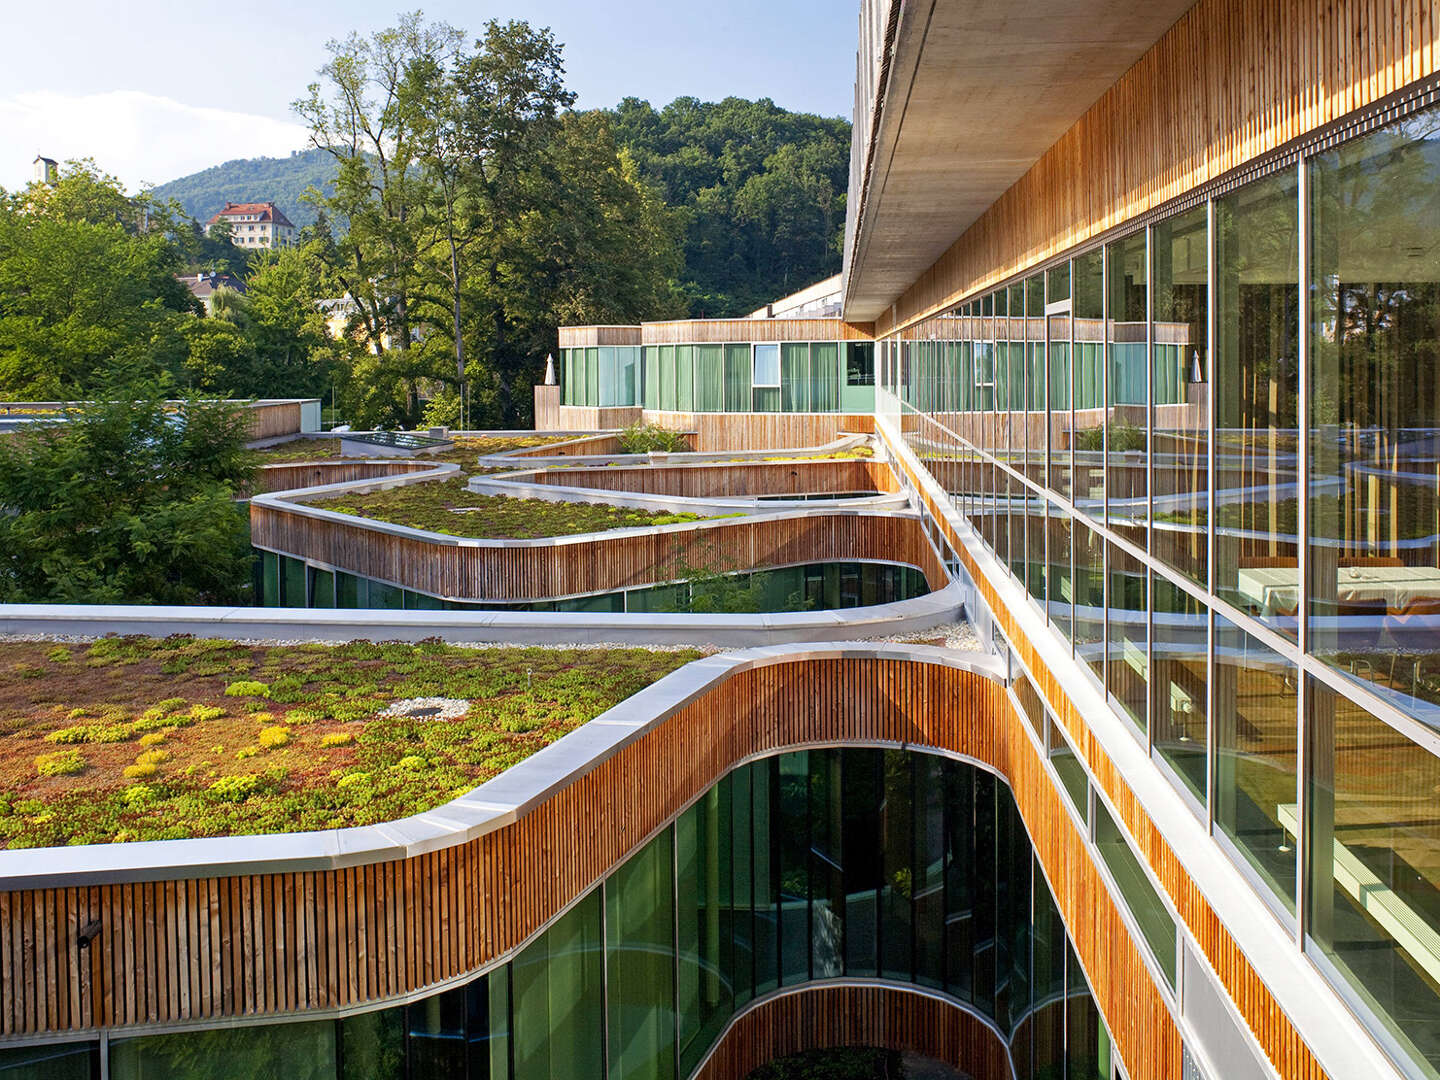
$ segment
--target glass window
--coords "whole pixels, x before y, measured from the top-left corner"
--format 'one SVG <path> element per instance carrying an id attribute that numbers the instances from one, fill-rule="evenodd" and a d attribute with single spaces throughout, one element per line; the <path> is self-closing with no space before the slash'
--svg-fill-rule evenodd
<path id="1" fill-rule="evenodd" d="M 436 1080 L 467 1080 L 467 1045 L 465 1039 L 465 1027 L 467 1012 L 467 988 L 461 987 L 438 994 L 434 994 L 406 1006 L 410 1069 L 412 1073 Z"/>
<path id="2" fill-rule="evenodd" d="M 779 755 L 777 773 L 775 838 L 778 858 L 780 964 L 782 985 L 790 985 L 808 980 L 811 941 L 810 918 L 809 847 L 810 772 L 808 751 Z"/>
<path id="3" fill-rule="evenodd" d="M 912 752 L 914 763 L 914 808 L 915 812 L 913 886 L 914 900 L 915 980 L 926 987 L 944 988 L 945 881 L 945 769 L 948 763 L 937 755 Z M 1021 836 L 1028 855 L 1030 844 L 1022 828 Z"/>
<path id="4" fill-rule="evenodd" d="M 1106 345 L 1109 365 L 1106 382 L 1106 513 L 1112 527 L 1126 530 L 1127 538 L 1143 548 L 1148 517 L 1147 497 L 1148 365 L 1147 234 L 1143 230 L 1106 246 L 1108 292 Z"/>
<path id="5" fill-rule="evenodd" d="M 1297 178 L 1295 172 L 1284 172 L 1242 187 L 1216 201 L 1217 333 L 1215 527 L 1217 590 L 1224 598 L 1294 637 L 1298 599 L 1297 538 L 1298 306 L 1299 300 Z"/>
<path id="6" fill-rule="evenodd" d="M 694 346 L 689 345 L 676 346 L 676 398 L 675 407 L 677 411 L 688 412 L 693 411 L 695 407 Z"/>
<path id="7" fill-rule="evenodd" d="M 1106 683 L 1109 697 L 1137 727 L 1143 739 L 1147 726 L 1147 688 L 1149 676 L 1147 578 L 1146 568 L 1137 559 L 1115 544 L 1108 543 L 1109 596 L 1106 608 L 1107 628 L 1107 648 Z"/>
<path id="8" fill-rule="evenodd" d="M 725 405 L 725 369 L 722 346 L 717 344 L 703 344 L 694 346 L 695 364 L 695 410 L 702 412 L 723 412 Z"/>
<path id="9" fill-rule="evenodd" d="M 810 410 L 816 412 L 836 412 L 840 407 L 840 374 L 839 365 L 840 345 L 835 342 L 818 342 L 811 345 Z"/>
<path id="10" fill-rule="evenodd" d="M 755 344 L 754 351 L 752 385 L 756 387 L 779 387 L 781 383 L 780 348 L 779 344 Z"/>
<path id="11" fill-rule="evenodd" d="M 912 754 L 898 750 L 885 750 L 884 755 L 884 799 L 880 807 L 885 879 L 881 891 L 881 976 L 905 980 L 911 979 L 913 964 L 912 941 L 914 885 L 913 848 L 913 797 Z"/>
<path id="12" fill-rule="evenodd" d="M 880 771 L 880 755 L 873 750 L 843 749 L 842 753 L 843 819 L 844 831 L 842 841 L 844 891 L 846 896 L 844 952 L 846 975 L 875 977 L 878 973 L 879 892 L 884 873 L 882 860 L 883 840 L 876 808 L 883 802 L 883 782 Z"/>
<path id="13" fill-rule="evenodd" d="M 1079 759 L 1058 725 L 1052 720 L 1047 720 L 1048 739 L 1048 755 L 1070 799 L 1082 820 L 1088 819 L 1088 777 Z"/>
<path id="14" fill-rule="evenodd" d="M 1072 633 L 1076 657 L 1099 684 L 1104 682 L 1104 634 L 1106 613 L 1104 555 L 1105 543 L 1098 532 L 1077 520 L 1074 524 L 1074 586 L 1075 596 Z"/>
<path id="15" fill-rule="evenodd" d="M 1217 825 L 1265 880 L 1289 911 L 1293 912 L 1296 882 L 1295 845 L 1284 824 L 1297 802 L 1298 697 L 1295 665 L 1218 615 L 1215 624 L 1215 674 L 1212 689 L 1212 714 L 1215 731 L 1214 817 Z"/>
<path id="16" fill-rule="evenodd" d="M 605 882 L 609 1077 L 615 1080 L 673 1080 L 675 1065 L 673 862 L 674 856 L 672 834 L 667 828 L 619 867 Z"/>
<path id="17" fill-rule="evenodd" d="M 5 1049 L 0 1049 L 0 1077 L 4 1080 L 88 1080 L 99 1075 L 98 1042 L 83 1042 Z"/>
<path id="18" fill-rule="evenodd" d="M 844 921 L 846 901 L 843 871 L 843 798 L 840 750 L 835 749 L 809 751 L 810 835 L 809 849 L 811 910 L 810 916 L 811 974 L 814 979 L 844 975 Z"/>
<path id="19" fill-rule="evenodd" d="M 733 963 L 730 946 L 734 931 L 734 907 L 730 904 L 731 854 L 730 784 L 728 778 L 714 786 L 681 817 L 676 825 L 679 965 L 680 1072 L 689 1076 L 721 1029 L 733 1007 L 730 978 Z"/>
<path id="20" fill-rule="evenodd" d="M 1440 181 L 1440 111 L 1432 109 L 1319 155 L 1310 162 L 1312 231 L 1311 427 L 1311 648 L 1342 670 L 1371 681 L 1396 704 L 1440 727 L 1440 209 L 1435 198 Z"/>
<path id="21" fill-rule="evenodd" d="M 752 407 L 752 397 L 751 376 L 752 360 L 750 346 L 741 344 L 729 344 L 724 346 L 725 377 L 724 408 L 726 412 L 749 412 Z"/>
<path id="22" fill-rule="evenodd" d="M 283 1076 L 291 1080 L 332 1080 L 336 1073 L 335 1050 L 336 1024 L 329 1020 L 225 1028 L 113 1040 L 110 1045 L 109 1075 L 115 1080 L 210 1080 L 218 1076 Z"/>
<path id="23" fill-rule="evenodd" d="M 1196 798 L 1205 801 L 1208 727 L 1207 708 L 1207 608 L 1198 600 L 1158 574 L 1152 575 L 1153 631 L 1152 714 L 1154 750 L 1177 774 Z"/>
<path id="24" fill-rule="evenodd" d="M 549 1080 L 557 1076 L 592 1076 L 604 1071 L 603 1038 L 603 1010 L 600 889 L 596 889 L 579 901 L 521 953 L 512 964 L 514 1071 L 515 1080 Z"/>
<path id="25" fill-rule="evenodd" d="M 802 343 L 788 343 L 781 346 L 781 410 L 788 412 L 810 412 L 809 393 L 810 376 L 809 345 Z"/>
<path id="26" fill-rule="evenodd" d="M 1094 808 L 1096 846 L 1152 954 L 1173 989 L 1176 977 L 1176 927 L 1174 919 L 1164 905 L 1156 888 L 1144 870 L 1141 862 L 1106 806 L 1097 798 Z"/>
<path id="27" fill-rule="evenodd" d="M 1208 237 L 1206 208 L 1201 206 L 1154 226 L 1152 257 L 1154 325 L 1152 351 L 1153 421 L 1152 455 L 1154 526 L 1153 554 L 1203 585 L 1207 582 L 1208 402 Z"/>
<path id="28" fill-rule="evenodd" d="M 1312 679 L 1308 685 L 1314 769 L 1308 785 L 1306 822 L 1313 887 L 1310 891 L 1310 933 L 1313 943 L 1377 1014 L 1390 1038 L 1431 1076 L 1440 1076 L 1440 866 L 1440 821 L 1435 794 L 1440 790 L 1440 760 L 1332 689 Z M 1292 807 L 1284 823 L 1292 840 L 1297 830 Z"/>

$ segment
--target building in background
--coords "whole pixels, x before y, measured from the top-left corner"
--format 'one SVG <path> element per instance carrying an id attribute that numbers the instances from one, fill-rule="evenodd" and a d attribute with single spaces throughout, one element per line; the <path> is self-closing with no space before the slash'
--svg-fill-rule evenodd
<path id="1" fill-rule="evenodd" d="M 32 164 L 33 166 L 32 183 L 50 186 L 54 186 L 58 180 L 58 161 L 37 154 Z"/>
<path id="2" fill-rule="evenodd" d="M 203 271 L 196 274 L 177 275 L 178 278 L 204 306 L 207 315 L 212 314 L 215 291 L 229 289 L 242 295 L 246 292 L 246 285 L 241 279 L 229 274 L 211 271 Z"/>
<path id="3" fill-rule="evenodd" d="M 211 217 L 205 226 L 206 236 L 210 235 L 212 228 L 222 220 L 230 225 L 232 243 L 249 249 L 289 247 L 295 242 L 296 228 L 273 202 L 239 203 L 227 202 L 224 208 Z"/>

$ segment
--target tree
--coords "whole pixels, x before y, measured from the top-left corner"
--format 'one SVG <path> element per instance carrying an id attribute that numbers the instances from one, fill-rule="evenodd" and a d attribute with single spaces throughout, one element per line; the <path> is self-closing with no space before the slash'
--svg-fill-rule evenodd
<path id="1" fill-rule="evenodd" d="M 326 45 L 331 58 L 321 69 L 322 82 L 313 83 L 292 108 L 310 125 L 312 145 L 333 155 L 338 165 L 333 194 L 327 195 L 314 188 L 305 199 L 327 215 L 316 224 L 316 252 L 340 286 L 353 299 L 368 346 L 375 355 L 411 347 L 411 299 L 419 248 L 420 208 L 427 190 L 418 168 L 416 131 L 424 122 L 416 95 L 407 90 L 406 78 L 415 66 L 432 61 L 447 66 L 462 40 L 459 31 L 445 24 L 428 24 L 417 11 L 402 18 L 399 25 L 364 38 L 357 34 Z M 331 220 L 344 221 L 346 232 L 336 236 Z M 415 397 L 413 382 L 408 395 L 412 408 Z"/>
<path id="2" fill-rule="evenodd" d="M 191 294 L 174 276 L 182 263 L 168 217 L 143 198 L 129 199 L 115 180 L 97 173 L 89 162 L 68 163 L 55 189 L 34 185 L 13 197 L 0 194 L 0 392 L 11 397 L 38 399 L 83 397 L 118 370 L 150 377 L 179 370 L 185 354 L 182 324 L 199 310 Z"/>
<path id="3" fill-rule="evenodd" d="M 633 155 L 640 177 L 657 187 L 666 203 L 685 214 L 684 266 L 680 288 L 688 296 L 691 316 L 740 316 L 767 302 L 840 270 L 846 184 L 848 180 L 850 124 L 842 119 L 787 112 L 768 100 L 750 101 L 731 97 L 713 104 L 682 96 L 657 112 L 648 102 L 628 97 L 609 113 L 618 146 Z"/>
<path id="4" fill-rule="evenodd" d="M 219 402 L 188 401 L 179 414 L 168 413 L 158 382 L 134 386 L 111 384 L 95 404 L 65 413 L 64 421 L 0 441 L 0 601 L 17 602 L 190 604 L 235 602 L 245 592 L 251 571 L 246 517 L 233 499 L 251 480 L 253 466 L 244 446 L 249 434 L 245 411 Z"/>
<path id="5" fill-rule="evenodd" d="M 573 103 L 575 95 L 564 88 L 560 47 L 548 29 L 537 30 L 522 22 L 489 20 L 473 54 L 457 54 L 449 73 L 431 56 L 412 65 L 406 86 L 424 120 L 417 130 L 418 164 L 433 193 L 428 205 L 431 264 L 439 269 L 449 303 L 450 330 L 463 413 L 466 382 L 464 332 L 465 275 L 461 262 L 472 244 L 489 240 L 483 271 L 494 286 L 500 274 L 500 246 L 496 241 L 506 219 L 522 209 L 519 180 L 536 155 L 543 154 L 556 129 L 560 111 Z M 495 307 L 491 325 L 499 345 L 503 345 L 506 327 L 501 308 Z M 502 412 L 511 412 L 509 381 L 502 377 L 498 386 Z"/>

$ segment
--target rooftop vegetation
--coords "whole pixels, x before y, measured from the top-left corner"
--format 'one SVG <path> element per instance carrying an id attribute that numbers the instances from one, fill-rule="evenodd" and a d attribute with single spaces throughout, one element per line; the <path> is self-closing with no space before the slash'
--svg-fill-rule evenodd
<path id="1" fill-rule="evenodd" d="M 567 441 L 571 436 L 534 436 L 456 438 L 454 449 L 423 456 L 418 460 L 431 460 L 473 466 L 479 456 L 497 454 L 519 449 Z M 340 437 L 315 439 L 296 439 L 258 450 L 259 463 L 264 465 L 333 460 L 342 459 Z M 517 468 L 523 467 L 523 458 L 516 463 Z"/>
<path id="2" fill-rule="evenodd" d="M 392 820 L 432 808 L 487 780 L 700 654 L 694 651 L 461 648 L 440 643 L 261 646 L 174 636 L 168 639 L 106 638 L 89 644 L 7 643 L 0 678 L 0 846 L 10 848 L 314 830 Z M 411 698 L 447 698 L 469 703 L 458 719 L 382 714 L 389 707 Z"/>
<path id="3" fill-rule="evenodd" d="M 619 528 L 673 524 L 703 520 L 694 513 L 659 513 L 604 504 L 562 502 L 476 494 L 466 489 L 464 477 L 446 481 L 414 483 L 381 491 L 340 496 L 315 502 L 316 507 L 414 528 L 471 538 L 502 539 L 528 539 L 604 531 Z"/>

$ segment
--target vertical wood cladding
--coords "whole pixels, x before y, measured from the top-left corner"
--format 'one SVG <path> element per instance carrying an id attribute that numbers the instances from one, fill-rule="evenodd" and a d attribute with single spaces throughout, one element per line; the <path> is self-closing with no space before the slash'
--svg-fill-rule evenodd
<path id="1" fill-rule="evenodd" d="M 945 1001 L 903 988 L 840 985 L 814 987 L 764 1000 L 741 1014 L 722 1036 L 710 1056 L 695 1075 L 696 1080 L 743 1080 L 752 1070 L 771 1061 L 808 1050 L 847 1047 L 880 1047 L 917 1053 L 964 1071 L 977 1080 L 1010 1080 L 1009 1062 L 1000 1036 L 976 1017 Z"/>
<path id="2" fill-rule="evenodd" d="M 1433 74 L 1440 66 L 1440 0 L 1200 0 L 914 283 L 875 326 L 877 335 L 886 334 L 1102 233 Z"/>
<path id="3" fill-rule="evenodd" d="M 0 893 L 0 944 L 8 993 L 0 1007 L 0 1035 L 344 1007 L 417 990 L 481 967 L 517 947 L 740 760 L 805 743 L 883 742 L 949 750 L 988 764 L 1007 777 L 1117 1045 L 1135 1080 L 1168 1080 L 1179 1073 L 1180 1040 L 1176 1026 L 1043 767 L 1024 720 L 1011 711 L 1003 688 L 983 675 L 925 663 L 871 658 L 801 659 L 741 670 L 559 791 L 515 823 L 477 840 L 410 859 L 333 871 Z M 76 949 L 74 928 L 99 916 L 105 929 L 89 951 Z M 924 995 L 909 995 L 916 1009 L 931 1008 Z"/>
<path id="4" fill-rule="evenodd" d="M 297 401 L 283 401 L 274 403 L 259 403 L 249 406 L 246 410 L 249 427 L 249 438 L 256 441 L 301 432 L 301 403 Z"/>
<path id="5" fill-rule="evenodd" d="M 1272 1064 L 1282 1077 L 1320 1080 L 1327 1075 L 1183 866 L 1089 729 L 1085 719 L 962 540 L 945 521 L 942 510 L 925 492 L 916 473 L 901 459 L 895 463 L 915 480 L 917 497 L 928 505 L 1010 644 L 1034 676 L 1035 685 L 1059 719 L 1134 840 L 1141 855 L 1157 875 L 1173 905 L 1206 956 Z M 1093 972 L 1090 961 L 1096 949 L 1109 950 L 1103 934 L 1119 932 L 1087 923 L 1091 914 L 1083 906 L 1073 913 L 1081 922 L 1071 922 L 1073 901 L 1083 892 L 1076 881 L 1051 878 L 1054 892 L 1088 972 Z M 1011 782 L 1038 852 L 1042 851 L 1042 835 L 1031 821 L 1049 822 L 1064 813 L 1057 793 L 1046 785 L 1045 805 L 1033 820 L 1021 790 L 1035 790 L 1015 776 Z M 1100 986 L 1095 985 L 1096 996 L 1111 1017 Z M 1094 959 L 1110 970 L 1111 961 L 1103 954 Z M 1131 1059 L 1122 1042 L 1122 1054 L 1128 1066 Z M 1042 852 L 1041 860 L 1049 872 L 1051 864 Z"/>
<path id="6" fill-rule="evenodd" d="M 888 463 L 861 459 L 829 460 L 769 462 L 734 462 L 730 463 L 573 468 L 542 472 L 524 478 L 522 482 L 627 493 L 661 494 L 689 498 L 780 496 L 795 494 L 876 491 L 884 493 L 898 493 L 898 482 Z"/>
<path id="7" fill-rule="evenodd" d="M 279 505 L 251 504 L 252 543 L 259 547 L 334 566 L 352 573 L 452 599 L 486 601 L 530 601 L 665 582 L 676 578 L 678 560 L 745 569 L 828 561 L 875 560 L 909 563 L 922 571 L 933 589 L 945 585 L 946 574 L 916 517 L 848 511 L 798 513 L 784 518 L 722 520 L 652 533 L 621 531 L 528 546 L 501 542 L 478 545 L 452 544 L 383 531 L 362 524 L 313 516 Z"/>
<path id="8" fill-rule="evenodd" d="M 252 494 L 291 490 L 307 487 L 403 475 L 426 471 L 435 467 L 435 463 L 429 460 L 387 461 L 372 460 L 343 462 L 327 461 L 266 465 L 257 470 Z"/>
<path id="9" fill-rule="evenodd" d="M 741 318 L 737 319 L 707 319 L 644 323 L 640 326 L 641 339 L 645 345 L 666 344 L 840 341 L 870 341 L 871 324 L 851 324 L 837 318 L 787 318 L 757 319 Z"/>

